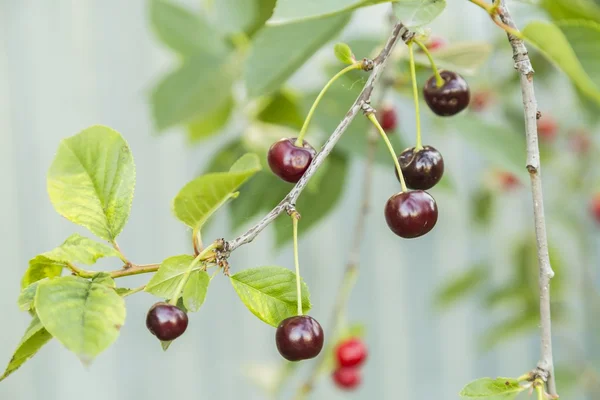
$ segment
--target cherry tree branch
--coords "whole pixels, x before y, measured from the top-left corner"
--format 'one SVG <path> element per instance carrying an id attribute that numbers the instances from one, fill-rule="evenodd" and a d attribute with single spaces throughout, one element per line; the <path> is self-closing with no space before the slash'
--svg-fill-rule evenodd
<path id="1" fill-rule="evenodd" d="M 373 69 L 363 89 L 340 123 L 325 143 L 308 168 L 304 175 L 279 204 L 246 232 L 236 238 L 225 243 L 222 253 L 222 258 L 227 258 L 229 254 L 241 246 L 250 242 L 282 213 L 292 209 L 301 193 L 317 170 L 322 164 L 353 120 L 360 111 L 364 103 L 370 102 L 371 94 L 385 67 L 386 62 L 397 42 L 401 39 L 406 42 L 412 39 L 414 35 L 400 22 L 395 22 L 392 32 L 385 45 L 379 54 L 373 61 Z"/>
<path id="2" fill-rule="evenodd" d="M 534 69 L 531 64 L 527 49 L 523 41 L 514 35 L 508 34 L 508 38 L 513 50 L 513 58 L 515 62 L 515 68 L 520 74 L 525 120 L 527 156 L 527 169 L 530 175 L 532 192 L 539 272 L 540 308 L 541 344 L 541 356 L 537 368 L 533 373 L 547 382 L 548 393 L 553 396 L 557 396 L 554 372 L 551 330 L 550 281 L 554 275 L 550 262 L 545 218 L 537 128 L 538 111 L 533 82 Z M 517 30 L 505 0 L 501 0 L 497 12 L 502 22 L 513 29 Z"/>

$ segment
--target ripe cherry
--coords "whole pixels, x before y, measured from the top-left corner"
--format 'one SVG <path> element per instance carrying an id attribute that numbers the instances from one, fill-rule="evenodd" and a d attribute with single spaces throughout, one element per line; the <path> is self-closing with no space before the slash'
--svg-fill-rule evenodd
<path id="1" fill-rule="evenodd" d="M 162 341 L 170 341 L 176 339 L 184 333 L 188 325 L 188 316 L 184 311 L 173 305 L 164 302 L 160 302 L 153 305 L 148 312 L 146 320 L 146 325 L 149 331 Z"/>
<path id="2" fill-rule="evenodd" d="M 510 191 L 515 189 L 520 186 L 520 181 L 513 173 L 504 171 L 498 171 L 497 175 L 500 186 L 503 191 Z"/>
<path id="3" fill-rule="evenodd" d="M 336 356 L 339 366 L 344 367 L 357 367 L 363 364 L 367 357 L 367 349 L 363 341 L 357 338 L 352 338 L 339 343 L 336 349 Z"/>
<path id="4" fill-rule="evenodd" d="M 446 46 L 447 43 L 446 40 L 440 37 L 432 37 L 426 45 L 427 49 L 430 51 L 434 51 L 442 48 Z"/>
<path id="5" fill-rule="evenodd" d="M 425 146 L 415 153 L 415 148 L 409 148 L 403 151 L 398 158 L 399 163 L 401 167 L 406 184 L 409 188 L 425 190 L 429 189 L 436 185 L 442 178 L 444 171 L 444 163 L 441 153 L 431 146 Z M 397 170 L 395 169 L 397 178 L 399 179 Z"/>
<path id="6" fill-rule="evenodd" d="M 399 236 L 405 238 L 414 238 L 422 236 L 432 230 L 436 223 L 438 218 L 438 209 L 435 201 L 431 195 L 424 191 L 419 190 L 403 192 L 393 195 L 387 202 L 385 208 L 385 217 L 388 225 L 393 232 Z"/>
<path id="7" fill-rule="evenodd" d="M 292 183 L 297 183 L 306 171 L 316 154 L 315 149 L 304 140 L 301 147 L 295 145 L 296 138 L 284 138 L 274 143 L 270 148 L 268 152 L 268 163 L 273 173 L 285 181 Z"/>
<path id="8" fill-rule="evenodd" d="M 444 70 L 439 72 L 445 83 L 439 88 L 437 84 L 435 75 L 430 78 L 426 83 L 423 90 L 425 101 L 433 112 L 440 116 L 452 116 L 462 111 L 469 105 L 470 97 L 470 92 L 467 82 L 458 74 L 454 72 Z"/>
<path id="9" fill-rule="evenodd" d="M 599 225 L 600 223 L 600 192 L 595 194 L 592 200 L 591 205 L 591 212 L 593 217 Z"/>
<path id="10" fill-rule="evenodd" d="M 381 113 L 381 126 L 386 133 L 392 132 L 396 130 L 397 124 L 397 115 L 394 109 L 390 107 L 385 107 Z"/>
<path id="11" fill-rule="evenodd" d="M 324 340 L 324 334 L 321 325 L 312 317 L 303 315 L 291 317 L 286 319 L 281 322 L 276 331 L 276 345 L 281 355 L 286 359 L 290 361 L 296 361 L 310 359 L 316 357 L 320 352 L 323 346 Z"/>
<path id="12" fill-rule="evenodd" d="M 351 390 L 357 388 L 360 384 L 362 380 L 360 372 L 358 368 L 350 367 L 341 367 L 333 372 L 332 377 L 337 386 L 341 389 L 346 390 Z"/>
<path id="13" fill-rule="evenodd" d="M 541 140 L 547 143 L 553 142 L 556 137 L 558 130 L 558 125 L 556 121 L 553 117 L 543 114 L 541 118 L 537 122 L 538 134 Z"/>

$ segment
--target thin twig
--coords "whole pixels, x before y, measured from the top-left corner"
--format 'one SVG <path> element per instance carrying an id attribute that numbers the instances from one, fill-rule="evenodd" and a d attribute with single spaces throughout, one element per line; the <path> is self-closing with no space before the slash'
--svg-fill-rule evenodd
<path id="1" fill-rule="evenodd" d="M 223 256 L 226 257 L 239 247 L 250 242 L 275 219 L 290 206 L 294 206 L 297 199 L 312 177 L 325 160 L 357 114 L 361 111 L 362 105 L 369 102 L 374 86 L 377 82 L 394 47 L 398 40 L 409 41 L 415 35 L 397 21 L 386 44 L 379 54 L 373 61 L 373 69 L 362 91 L 338 126 L 325 143 L 320 151 L 315 157 L 311 164 L 300 180 L 277 206 L 257 223 L 247 231 L 233 240 L 226 242 L 223 251 Z"/>
<path id="2" fill-rule="evenodd" d="M 534 71 L 529 58 L 526 46 L 522 40 L 508 33 L 508 38 L 513 50 L 513 56 L 515 63 L 515 69 L 521 74 L 521 88 L 523 100 L 525 119 L 527 150 L 527 169 L 530 175 L 532 192 L 539 272 L 540 308 L 541 343 L 541 357 L 535 372 L 547 383 L 548 392 L 552 397 L 557 395 L 554 373 L 551 328 L 550 289 L 550 281 L 554 274 L 550 263 L 544 209 L 540 159 L 537 129 L 537 103 L 534 90 L 533 79 Z M 517 28 L 506 5 L 506 0 L 501 0 L 498 10 L 498 14 L 503 23 L 516 30 Z"/>

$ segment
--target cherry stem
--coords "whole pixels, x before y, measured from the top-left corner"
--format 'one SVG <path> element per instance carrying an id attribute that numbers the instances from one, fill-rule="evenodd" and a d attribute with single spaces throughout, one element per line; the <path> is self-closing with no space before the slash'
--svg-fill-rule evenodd
<path id="1" fill-rule="evenodd" d="M 196 256 L 199 255 L 203 248 L 202 238 L 199 229 L 195 228 L 194 227 L 192 234 L 192 238 L 194 253 Z"/>
<path id="2" fill-rule="evenodd" d="M 535 383 L 535 388 L 537 395 L 537 399 L 540 400 L 545 400 L 545 394 L 544 396 L 543 386 L 541 382 L 537 381 Z"/>
<path id="3" fill-rule="evenodd" d="M 134 265 L 133 264 L 133 263 L 129 261 L 125 255 L 116 241 L 117 240 L 112 240 L 112 244 L 114 249 L 119 253 L 120 257 L 121 260 L 126 264 L 124 267 L 124 268 L 128 268 Z"/>
<path id="4" fill-rule="evenodd" d="M 404 192 L 408 191 L 400 165 L 396 154 L 391 143 L 388 138 L 387 135 L 381 126 L 377 119 L 373 113 L 368 113 L 367 117 L 373 124 L 377 129 L 385 143 L 394 161 L 395 166 L 399 176 L 402 190 Z"/>
<path id="5" fill-rule="evenodd" d="M 127 293 L 121 296 L 121 297 L 125 298 L 126 297 L 142 291 L 145 289 L 146 285 L 145 284 L 137 288 L 131 290 Z"/>
<path id="6" fill-rule="evenodd" d="M 497 18 L 499 13 L 500 2 L 498 0 L 494 0 L 493 5 L 489 5 L 482 0 L 468 0 L 472 3 L 482 8 L 487 12 L 494 23 L 509 34 L 513 36 L 522 40 L 525 38 L 520 31 L 509 26 L 501 21 Z"/>
<path id="7" fill-rule="evenodd" d="M 296 146 L 301 147 L 303 144 L 303 139 L 307 131 L 308 126 L 319 103 L 326 92 L 333 83 L 339 78 L 348 72 L 358 69 L 362 69 L 363 67 L 362 61 L 348 66 L 343 69 L 331 78 L 323 88 L 315 100 L 308 113 L 295 144 Z"/>
<path id="8" fill-rule="evenodd" d="M 438 88 L 443 86 L 445 83 L 444 79 L 441 76 L 432 56 L 430 52 L 425 45 L 421 42 L 415 39 L 412 40 L 422 49 L 422 50 L 428 58 L 432 69 L 436 78 L 436 84 Z"/>
<path id="9" fill-rule="evenodd" d="M 170 299 L 169 304 L 176 306 L 180 296 L 194 268 L 202 262 L 204 257 L 210 252 L 217 248 L 219 246 L 215 243 L 213 243 L 199 253 L 194 259 L 187 269 L 183 277 L 177 287 L 175 291 L 175 295 Z"/>
<path id="10" fill-rule="evenodd" d="M 298 315 L 303 315 L 302 298 L 301 286 L 300 267 L 299 262 L 298 239 L 298 227 L 299 215 L 295 212 L 291 214 L 293 229 L 294 258 L 296 278 L 297 294 L 297 310 Z"/>
<path id="11" fill-rule="evenodd" d="M 408 43 L 409 55 L 410 61 L 409 59 L 410 66 L 411 76 L 413 91 L 414 102 L 415 106 L 416 124 L 416 141 L 415 152 L 417 152 L 423 148 L 422 144 L 421 131 L 420 111 L 419 107 L 418 84 L 417 86 L 416 70 L 414 56 L 413 41 Z"/>

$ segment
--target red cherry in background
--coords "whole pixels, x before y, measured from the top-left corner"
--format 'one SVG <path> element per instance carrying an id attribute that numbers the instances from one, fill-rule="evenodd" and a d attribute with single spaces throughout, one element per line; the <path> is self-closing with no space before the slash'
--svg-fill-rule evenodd
<path id="1" fill-rule="evenodd" d="M 358 367 L 364 363 L 368 355 L 366 346 L 363 341 L 357 338 L 351 338 L 340 343 L 339 343 L 335 351 L 338 365 L 342 367 Z"/>
<path id="2" fill-rule="evenodd" d="M 335 383 L 340 389 L 347 390 L 352 390 L 357 388 L 360 384 L 362 380 L 361 374 L 358 368 L 352 367 L 341 367 L 333 372 L 332 377 Z"/>

